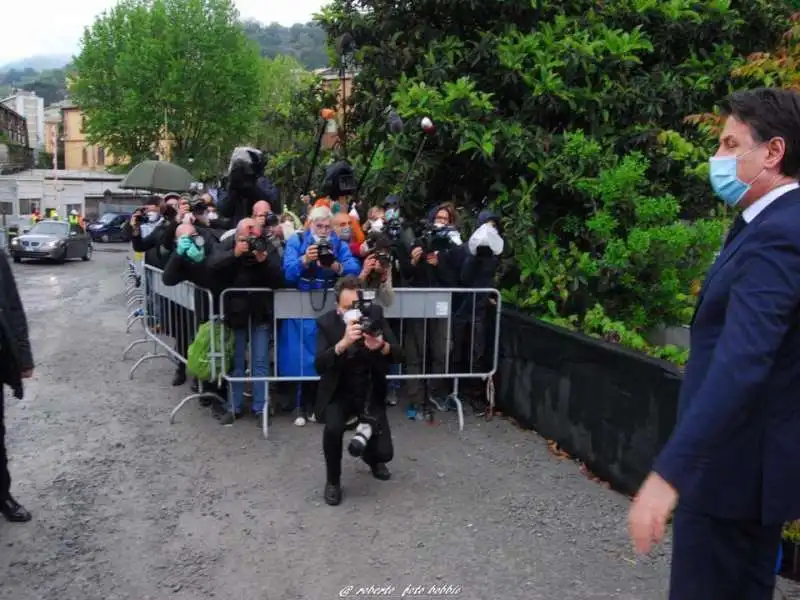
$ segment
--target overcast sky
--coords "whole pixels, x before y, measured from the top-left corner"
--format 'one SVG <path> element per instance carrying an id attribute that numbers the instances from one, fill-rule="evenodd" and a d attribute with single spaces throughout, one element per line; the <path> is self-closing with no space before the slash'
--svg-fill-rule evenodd
<path id="1" fill-rule="evenodd" d="M 13 61 L 39 55 L 71 55 L 76 53 L 84 27 L 90 24 L 97 15 L 116 4 L 116 0 L 9 0 L 1 2 L 4 26 L 0 39 L 0 65 Z M 277 22 L 283 25 L 305 22 L 327 2 L 323 0 L 234 0 L 243 18 L 251 18 L 266 23 Z"/>

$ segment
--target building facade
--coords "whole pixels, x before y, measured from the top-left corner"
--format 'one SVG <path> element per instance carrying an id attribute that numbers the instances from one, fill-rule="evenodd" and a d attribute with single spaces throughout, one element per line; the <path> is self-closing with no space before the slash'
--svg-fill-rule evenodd
<path id="1" fill-rule="evenodd" d="M 26 120 L 28 132 L 28 141 L 31 148 L 37 151 L 44 150 L 45 143 L 44 104 L 43 98 L 38 97 L 35 92 L 20 90 L 15 90 L 12 95 L 0 101 L 2 104 L 23 116 Z"/>
<path id="2" fill-rule="evenodd" d="M 100 146 L 92 144 L 88 141 L 84 133 L 84 116 L 80 108 L 69 102 L 65 102 L 61 108 L 62 122 L 61 121 L 64 153 L 64 166 L 66 170 L 93 171 L 102 171 L 116 163 L 115 158 L 110 153 Z"/>

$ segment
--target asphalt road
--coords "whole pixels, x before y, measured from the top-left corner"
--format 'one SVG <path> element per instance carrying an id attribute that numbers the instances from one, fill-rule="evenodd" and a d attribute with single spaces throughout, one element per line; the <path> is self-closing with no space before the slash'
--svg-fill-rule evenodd
<path id="1" fill-rule="evenodd" d="M 391 482 L 377 482 L 357 460 L 344 458 L 344 504 L 333 509 L 322 502 L 321 426 L 293 427 L 288 417 L 276 417 L 269 442 L 262 439 L 255 421 L 243 420 L 224 428 L 197 404 L 186 407 L 175 425 L 168 424 L 168 412 L 189 390 L 170 388 L 172 366 L 163 362 L 146 363 L 129 382 L 130 360 L 123 362 L 125 310 L 120 276 L 125 255 L 100 246 L 91 263 L 14 265 L 31 325 L 37 368 L 24 400 L 6 399 L 14 493 L 35 515 L 27 525 L 0 524 L 0 599 L 19 600 L 131 600 L 227 598 L 233 600 L 326 600 L 345 597 L 456 597 L 467 600 L 656 600 L 666 596 L 669 542 L 647 559 L 635 556 L 626 538 L 627 499 L 586 479 L 573 463 L 552 457 L 542 439 L 498 419 L 488 423 L 471 419 L 460 437 L 450 414 L 439 428 L 405 420 L 399 409 L 391 409 L 396 451 Z"/>

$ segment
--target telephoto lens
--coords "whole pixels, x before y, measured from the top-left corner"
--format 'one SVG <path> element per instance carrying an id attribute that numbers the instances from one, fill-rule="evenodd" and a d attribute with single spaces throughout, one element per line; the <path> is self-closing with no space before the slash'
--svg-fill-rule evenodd
<path id="1" fill-rule="evenodd" d="M 372 426 L 369 423 L 361 421 L 359 422 L 353 435 L 348 445 L 348 451 L 352 457 L 361 457 L 363 454 L 369 441 L 373 434 Z"/>

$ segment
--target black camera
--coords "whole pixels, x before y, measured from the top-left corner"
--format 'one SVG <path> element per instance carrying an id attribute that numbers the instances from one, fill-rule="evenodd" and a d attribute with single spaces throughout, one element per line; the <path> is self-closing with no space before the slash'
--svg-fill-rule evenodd
<path id="1" fill-rule="evenodd" d="M 194 200 L 191 204 L 191 213 L 196 216 L 201 216 L 205 213 L 207 209 L 207 205 L 201 200 Z"/>
<path id="2" fill-rule="evenodd" d="M 276 227 L 279 223 L 279 219 L 277 214 L 271 212 L 267 214 L 265 221 L 265 225 L 268 227 Z"/>
<path id="3" fill-rule="evenodd" d="M 402 226 L 401 222 L 399 218 L 392 218 L 386 225 L 386 233 L 392 241 L 396 241 L 400 238 L 402 231 Z"/>
<path id="4" fill-rule="evenodd" d="M 353 304 L 353 309 L 357 309 L 360 314 L 358 322 L 362 332 L 367 335 L 376 336 L 382 332 L 382 327 L 380 321 L 372 320 L 372 307 L 375 295 L 374 292 L 366 292 L 363 290 L 357 290 L 357 299 Z"/>
<path id="5" fill-rule="evenodd" d="M 247 236 L 248 249 L 250 253 L 263 253 L 268 251 L 269 242 L 266 235 L 262 235 L 256 236 Z"/>
<path id="6" fill-rule="evenodd" d="M 371 256 L 377 259 L 380 265 L 384 268 L 389 268 L 392 262 L 391 247 L 391 241 L 389 237 L 381 232 L 372 232 L 367 236 L 366 245 L 367 257 Z"/>
<path id="7" fill-rule="evenodd" d="M 322 236 L 316 244 L 318 252 L 318 263 L 326 268 L 331 266 L 335 261 L 335 256 L 331 245 L 328 239 Z"/>
<path id="8" fill-rule="evenodd" d="M 147 219 L 143 208 L 141 208 L 136 210 L 133 216 L 135 225 L 140 226 L 145 223 Z"/>
<path id="9" fill-rule="evenodd" d="M 345 196 L 350 196 L 356 191 L 357 185 L 354 172 L 351 165 L 346 161 L 339 161 L 328 167 L 325 171 L 322 184 L 322 192 L 333 199 Z"/>
<path id="10" fill-rule="evenodd" d="M 436 227 L 434 224 L 427 221 L 422 221 L 419 235 L 415 241 L 413 246 L 422 248 L 423 255 L 428 255 L 433 253 L 446 251 L 452 247 L 451 235 L 455 228 L 448 226 Z"/>

